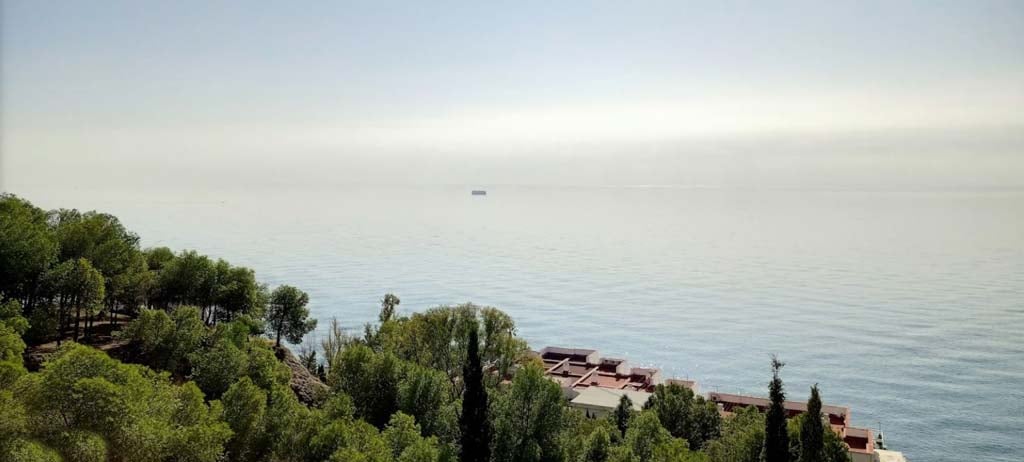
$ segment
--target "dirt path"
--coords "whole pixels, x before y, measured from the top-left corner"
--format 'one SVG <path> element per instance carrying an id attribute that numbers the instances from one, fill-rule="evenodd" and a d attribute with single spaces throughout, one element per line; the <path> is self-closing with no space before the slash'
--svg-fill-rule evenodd
<path id="1" fill-rule="evenodd" d="M 106 317 L 101 320 L 95 320 L 89 332 L 88 338 L 81 331 L 78 343 L 91 346 L 116 357 L 116 353 L 124 349 L 129 342 L 116 338 L 115 333 L 133 318 L 120 314 L 116 316 L 117 324 L 112 324 L 110 319 Z M 26 368 L 32 371 L 38 370 L 41 364 L 58 349 L 57 340 L 41 344 L 28 346 L 24 354 Z M 72 341 L 70 332 L 66 332 L 62 338 L 62 342 L 68 342 Z"/>

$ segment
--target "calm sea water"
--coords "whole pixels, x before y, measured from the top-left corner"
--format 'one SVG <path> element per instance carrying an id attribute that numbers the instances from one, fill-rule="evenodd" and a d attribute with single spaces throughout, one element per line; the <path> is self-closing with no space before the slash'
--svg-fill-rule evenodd
<path id="1" fill-rule="evenodd" d="M 354 329 L 376 317 L 378 299 L 389 290 L 401 295 L 403 312 L 468 301 L 499 307 L 514 316 L 521 334 L 535 348 L 551 345 L 586 347 L 664 369 L 667 375 L 697 379 L 703 390 L 766 394 L 771 352 L 787 362 L 783 375 L 790 399 L 806 400 L 809 385 L 819 382 L 826 402 L 851 406 L 854 424 L 883 429 L 890 445 L 915 461 L 1024 460 L 1024 192 L 885 192 L 738 191 L 642 188 L 560 189 L 491 187 L 487 197 L 471 197 L 468 188 L 350 189 L 310 192 L 193 193 L 144 196 L 80 191 L 20 192 L 41 206 L 91 208 L 112 212 L 143 237 L 143 244 L 190 248 L 254 268 L 263 282 L 294 284 L 310 293 L 312 310 L 323 326 L 333 316 Z"/>

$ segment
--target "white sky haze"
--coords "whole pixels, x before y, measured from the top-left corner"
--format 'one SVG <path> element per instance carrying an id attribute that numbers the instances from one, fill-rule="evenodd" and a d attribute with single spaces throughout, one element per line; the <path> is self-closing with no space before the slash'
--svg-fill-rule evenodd
<path id="1" fill-rule="evenodd" d="M 44 2 L 4 0 L 2 22 L 2 177 L 4 190 L 60 182 L 82 188 L 112 183 L 147 185 L 152 174 L 205 183 L 289 182 L 346 183 L 389 181 L 416 184 L 633 184 L 879 187 L 1021 187 L 1024 179 L 1024 3 L 1015 1 L 829 2 L 515 2 L 500 6 L 477 2 Z"/>

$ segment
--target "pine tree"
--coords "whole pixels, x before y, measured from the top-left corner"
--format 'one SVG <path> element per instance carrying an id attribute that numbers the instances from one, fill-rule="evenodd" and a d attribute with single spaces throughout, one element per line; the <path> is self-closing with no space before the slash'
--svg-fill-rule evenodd
<path id="1" fill-rule="evenodd" d="M 817 384 L 811 388 L 811 394 L 807 404 L 808 410 L 801 423 L 800 440 L 801 453 L 799 462 L 820 462 L 824 461 L 824 432 L 821 409 L 822 405 Z"/>
<path id="2" fill-rule="evenodd" d="M 769 387 L 771 403 L 765 419 L 765 437 L 761 457 L 762 462 L 789 462 L 789 443 L 785 410 L 784 405 L 785 396 L 782 381 L 779 375 L 779 371 L 785 365 L 773 355 L 772 363 L 773 378 Z"/>
<path id="3" fill-rule="evenodd" d="M 462 411 L 459 422 L 461 431 L 461 451 L 460 458 L 461 462 L 487 462 L 490 458 L 490 424 L 488 420 L 488 397 L 483 381 L 483 372 L 480 359 L 477 326 L 470 327 L 466 361 L 463 368 L 463 378 L 465 386 L 462 407 Z"/>

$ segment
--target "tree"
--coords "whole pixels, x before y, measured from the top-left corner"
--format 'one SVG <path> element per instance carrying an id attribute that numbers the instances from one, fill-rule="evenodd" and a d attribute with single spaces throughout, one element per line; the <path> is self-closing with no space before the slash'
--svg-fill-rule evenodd
<path id="1" fill-rule="evenodd" d="M 0 295 L 21 301 L 27 311 L 33 309 L 44 272 L 56 260 L 58 248 L 56 239 L 47 221 L 47 214 L 27 201 L 9 194 L 0 194 Z"/>
<path id="2" fill-rule="evenodd" d="M 832 430 L 829 426 L 822 424 L 821 441 L 821 451 L 807 455 L 808 459 L 823 462 L 850 462 L 850 447 L 846 445 L 838 432 Z M 790 433 L 790 460 L 797 461 L 803 461 L 804 439 L 804 430 L 807 420 L 811 419 L 811 414 L 805 413 L 790 420 L 786 427 Z M 819 458 L 811 459 L 815 453 Z M 813 443 L 807 446 L 813 448 Z"/>
<path id="3" fill-rule="evenodd" d="M 199 310 L 191 306 L 178 306 L 169 316 L 166 311 L 143 309 L 137 318 L 128 324 L 121 333 L 122 337 L 131 340 L 139 345 L 145 363 L 157 369 L 173 372 L 187 372 L 187 358 L 198 350 L 207 333 L 207 329 L 200 318 Z"/>
<path id="4" fill-rule="evenodd" d="M 19 334 L 4 323 L 0 321 L 0 389 L 4 389 L 10 387 L 18 378 L 27 372 L 23 364 L 23 353 L 26 347 Z"/>
<path id="5" fill-rule="evenodd" d="M 632 418 L 635 412 L 632 401 L 627 395 L 623 394 L 620 399 L 618 404 L 613 412 L 611 416 L 616 428 L 620 431 L 620 437 L 624 437 L 628 429 L 630 421 Z"/>
<path id="6" fill-rule="evenodd" d="M 197 306 L 204 310 L 212 303 L 215 274 L 214 263 L 206 256 L 191 250 L 182 252 L 173 259 L 163 262 L 156 279 L 156 286 L 154 300 L 158 306 L 165 308 L 175 305 L 190 304 Z"/>
<path id="7" fill-rule="evenodd" d="M 23 439 L 18 439 L 13 441 L 9 447 L 0 449 L 0 457 L 7 462 L 62 462 L 62 458 L 58 452 L 39 443 L 34 441 Z"/>
<path id="8" fill-rule="evenodd" d="M 837 433 L 829 428 L 824 434 L 824 441 L 823 460 L 827 462 L 851 462 L 849 447 Z"/>
<path id="9" fill-rule="evenodd" d="M 26 346 L 21 336 L 28 328 L 28 322 L 21 314 L 21 304 L 15 300 L 5 301 L 0 300 L 0 390 L 9 388 L 18 378 L 26 373 L 23 362 L 23 354 Z M 1 425 L 0 430 L 4 430 Z"/>
<path id="10" fill-rule="evenodd" d="M 653 449 L 651 462 L 707 462 L 707 458 L 703 453 L 696 451 L 691 451 L 686 440 L 681 438 L 669 438 L 669 439 L 656 445 Z"/>
<path id="11" fill-rule="evenodd" d="M 584 458 L 584 462 L 606 462 L 609 457 L 609 453 L 611 445 L 610 437 L 606 428 L 602 427 L 597 427 L 590 435 L 587 440 L 586 447 L 586 451 Z"/>
<path id="12" fill-rule="evenodd" d="M 93 268 L 86 259 L 79 259 L 76 263 L 74 272 L 72 274 L 73 282 L 76 286 L 74 290 L 77 295 L 75 326 L 73 341 L 78 339 L 82 311 L 86 317 L 82 335 L 91 336 L 91 322 L 93 317 L 100 313 L 107 293 L 104 278 L 101 272 Z"/>
<path id="13" fill-rule="evenodd" d="M 721 419 L 717 407 L 700 396 L 695 396 L 691 389 L 674 383 L 667 385 L 658 385 L 654 393 L 644 405 L 644 409 L 650 409 L 656 412 L 662 424 L 670 433 L 674 437 L 686 439 L 690 447 L 701 448 L 706 442 L 719 436 Z"/>
<path id="14" fill-rule="evenodd" d="M 244 347 L 247 358 L 247 368 L 243 374 L 252 379 L 257 385 L 266 390 L 270 390 L 276 385 L 287 385 L 291 377 L 291 369 L 278 359 L 270 346 L 260 341 L 250 341 L 246 339 Z"/>
<path id="15" fill-rule="evenodd" d="M 398 392 L 398 407 L 401 411 L 414 417 L 422 428 L 425 434 L 441 436 L 445 431 L 446 424 L 443 420 L 443 407 L 448 404 L 449 390 L 449 385 L 442 372 L 413 364 L 406 366 L 406 373 L 399 385 Z"/>
<path id="16" fill-rule="evenodd" d="M 459 378 L 465 362 L 471 327 L 477 328 L 479 354 L 483 369 L 496 368 L 502 376 L 514 365 L 520 361 L 527 350 L 525 342 L 514 337 L 515 328 L 511 318 L 497 309 L 467 304 L 455 306 L 440 306 L 416 313 L 407 318 L 400 318 L 398 323 L 390 322 L 380 328 L 375 341 L 385 350 L 392 351 L 401 358 L 428 367 L 443 371 L 452 385 L 453 399 L 461 394 L 464 382 Z"/>
<path id="17" fill-rule="evenodd" d="M 483 381 L 483 371 L 478 350 L 479 346 L 477 330 L 475 324 L 469 331 L 469 337 L 466 360 L 463 369 L 463 378 L 465 385 L 463 396 L 462 411 L 459 422 L 461 431 L 461 449 L 460 458 L 461 462 L 488 462 L 490 458 L 490 423 L 488 419 L 488 396 Z"/>
<path id="18" fill-rule="evenodd" d="M 379 319 L 382 324 L 392 319 L 396 311 L 396 307 L 400 304 L 400 300 L 398 296 L 392 293 L 388 293 L 381 299 L 381 309 Z"/>
<path id="19" fill-rule="evenodd" d="M 436 442 L 433 438 L 421 438 L 412 445 L 405 449 L 397 459 L 397 462 L 436 462 L 440 460 L 440 452 L 437 447 Z"/>
<path id="20" fill-rule="evenodd" d="M 389 421 L 381 435 L 391 449 L 393 458 L 399 458 L 406 449 L 413 446 L 422 439 L 420 427 L 416 423 L 413 417 L 399 411 L 392 415 Z"/>
<path id="21" fill-rule="evenodd" d="M 352 340 L 344 330 L 336 317 L 332 317 L 327 330 L 327 334 L 320 339 L 320 344 L 328 371 L 332 369 L 337 362 L 338 357 L 343 350 Z"/>
<path id="22" fill-rule="evenodd" d="M 312 374 L 316 375 L 317 373 L 319 361 L 318 361 L 315 349 L 308 344 L 308 337 L 306 343 L 301 347 L 297 353 L 298 359 L 304 368 Z"/>
<path id="23" fill-rule="evenodd" d="M 529 364 L 518 371 L 506 392 L 498 395 L 494 406 L 494 454 L 496 462 L 511 461 L 533 462 L 551 460 L 560 453 L 557 436 L 562 425 L 562 418 L 564 410 L 563 396 L 559 385 L 545 377 L 542 369 L 534 364 Z"/>
<path id="24" fill-rule="evenodd" d="M 400 299 L 395 295 L 391 293 L 387 293 L 381 300 L 381 309 L 379 315 L 380 324 L 376 327 L 369 323 L 364 326 L 364 342 L 375 351 L 380 352 L 386 350 L 383 341 L 392 338 L 388 335 L 395 331 L 397 327 L 394 323 L 390 322 L 394 318 L 397 305 L 400 304 Z"/>
<path id="25" fill-rule="evenodd" d="M 59 350 L 55 358 L 49 361 L 41 371 L 19 379 L 15 386 L 15 394 L 22 402 L 33 424 L 30 437 L 58 450 L 69 460 L 129 460 L 215 462 L 232 432 L 219 418 L 218 411 L 206 405 L 201 392 L 191 382 L 177 387 L 171 383 L 167 374 L 158 374 L 142 366 L 122 364 L 98 350 L 80 345 L 71 344 Z"/>
<path id="26" fill-rule="evenodd" d="M 299 343 L 304 335 L 314 329 L 316 325 L 316 319 L 308 319 L 309 313 L 307 306 L 309 296 L 304 292 L 292 286 L 283 285 L 272 291 L 267 318 L 270 328 L 276 335 L 276 345 L 280 346 L 282 336 L 293 343 Z"/>
<path id="27" fill-rule="evenodd" d="M 508 376 L 512 367 L 519 363 L 529 349 L 525 341 L 516 337 L 516 328 L 513 320 L 507 313 L 492 307 L 481 307 L 479 311 L 480 321 L 483 327 L 483 347 L 482 358 L 487 365 L 496 369 L 500 377 L 504 378 Z"/>
<path id="28" fill-rule="evenodd" d="M 145 255 L 133 251 L 131 262 L 125 272 L 110 278 L 110 285 L 107 289 L 112 292 L 108 298 L 113 302 L 108 305 L 111 322 L 116 325 L 117 319 L 116 314 L 119 306 L 129 315 L 136 313 L 141 306 L 146 305 L 155 282 L 154 273 L 148 270 Z"/>
<path id="29" fill-rule="evenodd" d="M 19 335 L 24 335 L 29 328 L 29 322 L 23 315 L 23 311 L 22 304 L 16 300 L 5 300 L 0 297 L 0 325 L 5 325 Z"/>
<path id="30" fill-rule="evenodd" d="M 80 321 L 83 307 L 87 315 L 98 308 L 105 296 L 104 278 L 102 274 L 92 266 L 91 262 L 83 257 L 78 259 L 66 261 L 51 269 L 47 274 L 47 284 L 51 286 L 58 300 L 59 323 L 61 334 L 71 321 L 71 309 L 75 310 L 73 340 L 78 339 Z M 58 335 L 59 345 L 62 335 Z"/>
<path id="31" fill-rule="evenodd" d="M 759 462 L 764 445 L 765 417 L 756 407 L 750 406 L 735 411 L 732 416 L 726 419 L 723 424 L 721 436 L 717 439 L 713 440 L 704 448 L 711 462 Z"/>
<path id="32" fill-rule="evenodd" d="M 403 373 L 403 363 L 391 353 L 375 354 L 369 366 L 369 373 L 365 376 L 363 391 L 365 397 L 362 416 L 371 424 L 379 428 L 384 427 L 390 416 L 398 410 L 398 389 Z"/>
<path id="33" fill-rule="evenodd" d="M 822 404 L 817 383 L 811 389 L 811 394 L 807 404 L 808 409 L 806 414 L 801 423 L 800 434 L 800 455 L 799 462 L 822 462 L 824 458 L 824 429 L 822 419 Z"/>
<path id="34" fill-rule="evenodd" d="M 462 305 L 457 307 L 435 307 L 422 312 L 415 313 L 401 324 L 401 329 L 381 330 L 378 342 L 382 345 L 393 345 L 392 350 L 403 359 L 444 372 L 452 386 L 453 398 L 461 394 L 463 383 L 459 378 L 466 363 L 468 339 L 470 327 L 477 325 L 474 305 Z M 398 326 L 396 322 L 388 324 Z"/>
<path id="35" fill-rule="evenodd" d="M 764 444 L 761 456 L 762 462 L 789 462 L 789 443 L 786 418 L 786 411 L 784 407 L 785 396 L 782 381 L 779 373 L 784 364 L 773 355 L 771 362 L 773 377 L 769 387 L 771 403 L 765 419 L 765 431 Z"/>
<path id="36" fill-rule="evenodd" d="M 366 345 L 352 345 L 341 352 L 335 360 L 335 364 L 329 372 L 328 380 L 333 390 L 343 392 L 351 396 L 355 407 L 356 415 L 379 428 L 384 426 L 390 417 L 398 408 L 398 389 L 401 381 L 403 365 L 400 360 L 390 353 L 376 354 Z"/>
<path id="37" fill-rule="evenodd" d="M 176 257 L 172 250 L 167 247 L 156 247 L 154 248 L 148 248 L 143 251 L 143 254 L 146 260 L 148 269 L 155 272 L 160 272 L 168 263 L 176 258 Z"/>
<path id="38" fill-rule="evenodd" d="M 632 453 L 644 461 L 652 460 L 655 447 L 670 440 L 672 436 L 664 428 L 659 421 L 656 413 L 649 411 L 645 411 L 640 413 L 627 431 L 625 439 L 626 443 L 631 449 Z"/>
<path id="39" fill-rule="evenodd" d="M 634 455 L 630 447 L 625 445 L 621 445 L 619 446 L 613 446 L 609 454 L 608 462 L 647 462 Z"/>
<path id="40" fill-rule="evenodd" d="M 233 435 L 227 445 L 228 453 L 230 460 L 251 460 L 254 453 L 258 453 L 264 437 L 263 428 L 266 409 L 267 394 L 253 383 L 248 377 L 243 377 L 229 387 L 222 397 L 222 401 L 224 408 L 224 420 L 231 428 Z"/>
<path id="41" fill-rule="evenodd" d="M 192 366 L 190 377 L 210 399 L 218 399 L 238 378 L 243 375 L 248 364 L 246 354 L 226 338 L 216 338 L 212 346 L 193 352 L 188 358 Z"/>
<path id="42" fill-rule="evenodd" d="M 266 287 L 258 283 L 253 270 L 243 267 L 229 267 L 219 268 L 218 283 L 215 298 L 216 305 L 219 309 L 215 314 L 215 319 L 233 320 L 242 315 L 250 315 L 254 317 L 262 317 L 267 303 Z"/>
<path id="43" fill-rule="evenodd" d="M 104 306 L 112 308 L 119 293 L 119 284 L 132 280 L 131 273 L 145 270 L 138 246 L 139 237 L 125 228 L 118 218 L 112 215 L 93 211 L 83 213 L 76 210 L 63 209 L 52 213 L 52 220 L 59 246 L 59 260 L 64 261 L 86 258 L 102 274 L 107 291 L 102 301 Z"/>

